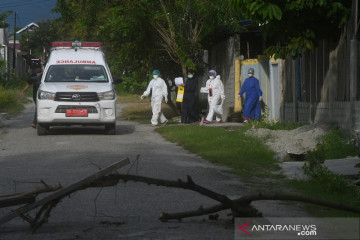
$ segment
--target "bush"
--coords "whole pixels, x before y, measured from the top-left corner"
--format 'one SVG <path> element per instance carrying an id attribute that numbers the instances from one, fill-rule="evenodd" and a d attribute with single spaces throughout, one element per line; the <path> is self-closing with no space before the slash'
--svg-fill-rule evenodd
<path id="1" fill-rule="evenodd" d="M 345 134 L 344 130 L 336 126 L 333 126 L 331 132 L 323 137 L 323 138 L 313 151 L 309 151 L 306 158 L 307 162 L 303 168 L 306 175 L 310 177 L 309 181 L 322 186 L 325 192 L 329 193 L 344 194 L 348 194 L 358 199 L 360 198 L 360 194 L 356 187 L 350 184 L 341 176 L 330 171 L 327 167 L 323 165 L 325 159 L 333 159 L 346 157 L 350 155 L 356 155 L 357 151 L 355 146 L 351 144 L 350 139 L 350 135 Z"/>
<path id="2" fill-rule="evenodd" d="M 3 109 L 7 107 L 8 105 L 16 103 L 18 99 L 18 95 L 16 91 L 14 90 L 7 90 L 2 86 L 0 84 L 0 109 Z"/>

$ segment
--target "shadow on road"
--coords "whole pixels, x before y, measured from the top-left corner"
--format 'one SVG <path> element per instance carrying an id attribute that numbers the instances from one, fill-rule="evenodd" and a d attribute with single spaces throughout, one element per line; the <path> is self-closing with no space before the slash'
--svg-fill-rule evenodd
<path id="1" fill-rule="evenodd" d="M 50 129 L 48 133 L 50 135 L 102 135 L 106 134 L 105 128 L 102 126 L 82 126 L 76 125 L 74 126 L 56 126 L 50 127 Z M 121 135 L 130 134 L 134 132 L 135 130 L 135 126 L 133 125 L 117 125 L 116 128 L 116 135 Z"/>

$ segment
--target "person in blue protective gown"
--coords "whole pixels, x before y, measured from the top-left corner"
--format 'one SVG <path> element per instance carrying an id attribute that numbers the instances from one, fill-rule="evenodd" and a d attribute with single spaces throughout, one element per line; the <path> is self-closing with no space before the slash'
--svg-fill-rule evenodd
<path id="1" fill-rule="evenodd" d="M 260 102 L 262 98 L 262 92 L 259 85 L 259 81 L 258 79 L 254 77 L 254 70 L 255 69 L 251 68 L 248 71 L 248 75 L 249 77 L 245 79 L 244 84 L 242 85 L 240 93 L 239 92 L 238 100 L 241 100 L 240 99 L 244 93 L 246 94 L 244 108 L 243 110 L 244 122 L 246 122 L 250 119 L 254 119 L 255 120 L 260 118 Z"/>

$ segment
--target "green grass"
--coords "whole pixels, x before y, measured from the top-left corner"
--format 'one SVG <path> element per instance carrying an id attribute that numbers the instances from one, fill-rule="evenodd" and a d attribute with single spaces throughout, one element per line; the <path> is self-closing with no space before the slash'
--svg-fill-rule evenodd
<path id="1" fill-rule="evenodd" d="M 269 124 L 258 124 L 259 122 L 247 123 L 244 128 L 230 131 L 220 128 L 189 126 L 175 126 L 158 128 L 156 131 L 163 135 L 166 140 L 177 143 L 191 152 L 199 155 L 205 159 L 213 163 L 227 166 L 231 168 L 228 172 L 241 176 L 244 182 L 253 189 L 254 192 L 289 192 L 316 199 L 356 207 L 360 206 L 360 194 L 359 190 L 339 176 L 325 170 L 314 175 L 309 181 L 291 180 L 285 179 L 283 175 L 273 173 L 279 169 L 277 162 L 273 157 L 274 153 L 265 146 L 263 142 L 255 137 L 245 136 L 245 130 L 259 126 L 268 128 Z M 347 140 L 347 136 L 343 135 L 341 131 L 336 131 L 331 133 L 325 137 L 322 143 L 326 145 L 327 152 L 340 146 L 343 150 L 343 155 L 348 155 L 352 150 L 352 146 Z M 314 216 L 323 217 L 359 217 L 360 215 L 311 204 L 302 204 L 304 209 Z M 283 126 L 277 124 L 276 129 L 295 129 L 297 124 Z"/>
<path id="2" fill-rule="evenodd" d="M 298 122 L 294 123 L 288 122 L 283 123 L 276 121 L 271 121 L 273 122 L 267 121 L 251 121 L 251 120 L 244 125 L 244 126 L 246 129 L 255 128 L 263 128 L 273 130 L 291 130 L 295 129 L 304 125 L 303 123 Z"/>
<path id="3" fill-rule="evenodd" d="M 167 140 L 178 143 L 186 149 L 201 156 L 213 163 L 229 166 L 234 169 L 233 172 L 243 176 L 265 176 L 272 175 L 272 171 L 279 169 L 274 158 L 273 159 L 274 153 L 263 144 L 262 141 L 254 137 L 245 136 L 243 129 L 232 131 L 228 131 L 222 128 L 218 128 L 191 126 L 173 126 L 155 129 L 156 131 L 162 134 Z"/>
<path id="4" fill-rule="evenodd" d="M 142 100 L 140 99 L 140 95 L 132 94 L 128 94 L 124 92 L 120 93 L 122 94 L 118 94 L 117 99 L 118 99 L 117 102 L 120 103 L 150 103 L 150 99 L 148 98 L 146 98 Z"/>
<path id="5" fill-rule="evenodd" d="M 330 133 L 324 136 L 324 137 L 320 143 L 317 147 L 318 151 L 323 151 L 323 152 L 325 159 L 333 159 L 344 158 L 350 156 L 356 156 L 358 155 L 358 151 L 355 146 L 351 142 L 351 135 L 346 133 L 344 130 L 336 126 L 333 126 Z"/>
<path id="6" fill-rule="evenodd" d="M 344 205 L 359 208 L 360 202 L 360 197 L 359 190 L 354 187 L 355 186 L 349 185 L 338 189 L 337 185 L 340 187 L 340 184 L 337 184 L 329 179 L 326 181 L 312 179 L 307 181 L 287 180 L 284 183 L 287 187 L 294 190 L 297 194 L 315 199 Z M 310 213 L 314 216 L 319 217 L 360 217 L 360 214 L 352 213 L 347 211 L 343 211 L 325 207 L 321 207 L 317 205 L 311 204 L 304 204 L 304 209 Z"/>

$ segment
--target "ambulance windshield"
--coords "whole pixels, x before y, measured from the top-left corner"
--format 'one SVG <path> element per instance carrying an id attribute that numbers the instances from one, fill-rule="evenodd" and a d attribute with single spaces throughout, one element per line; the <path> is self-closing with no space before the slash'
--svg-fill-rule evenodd
<path id="1" fill-rule="evenodd" d="M 49 70 L 48 70 L 46 75 L 45 82 L 107 82 L 109 81 L 105 70 L 103 66 L 99 65 L 78 65 L 80 64 L 74 65 L 67 64 L 65 65 L 56 65 L 50 66 Z"/>

